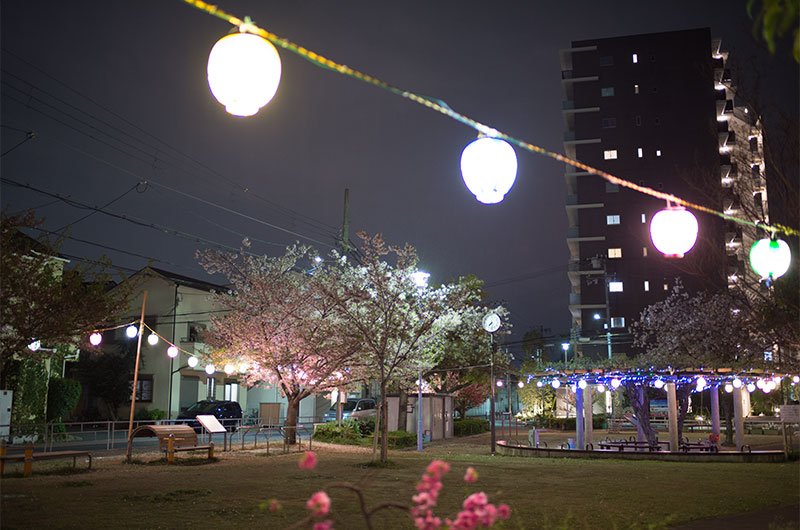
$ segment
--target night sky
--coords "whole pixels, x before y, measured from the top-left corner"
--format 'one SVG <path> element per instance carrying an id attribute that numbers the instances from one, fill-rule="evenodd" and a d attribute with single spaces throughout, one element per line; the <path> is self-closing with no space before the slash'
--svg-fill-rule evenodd
<path id="1" fill-rule="evenodd" d="M 292 53 L 280 50 L 283 72 L 276 98 L 254 118 L 228 116 L 207 89 L 206 66 L 209 49 L 231 26 L 178 1 L 78 1 L 4 0 L 2 4 L 2 153 L 1 205 L 9 214 L 30 208 L 46 219 L 42 228 L 56 232 L 71 224 L 65 245 L 64 255 L 94 258 L 106 253 L 118 265 L 136 270 L 147 264 L 197 278 L 206 277 L 194 260 L 195 250 L 215 243 L 237 248 L 246 235 L 256 252 L 274 254 L 297 239 L 328 253 L 341 227 L 344 189 L 349 187 L 351 240 L 358 230 L 383 233 L 391 244 L 411 243 L 418 248 L 421 268 L 431 273 L 434 284 L 472 273 L 485 280 L 489 293 L 509 306 L 516 339 L 528 328 L 542 326 L 563 335 L 569 328 L 564 168 L 553 160 L 517 150 L 519 169 L 516 183 L 503 202 L 491 207 L 478 203 L 464 185 L 459 172 L 460 151 L 477 136 L 472 129 L 387 92 L 315 66 Z M 797 71 L 785 48 L 780 59 L 769 58 L 753 41 L 744 1 L 596 2 L 429 1 L 425 2 L 325 1 L 270 2 L 219 0 L 219 7 L 334 60 L 411 91 L 444 100 L 453 109 L 516 137 L 561 153 L 563 130 L 559 51 L 575 40 L 705 27 L 738 59 L 756 58 L 762 83 L 777 105 L 797 113 Z M 132 222 L 86 210 L 13 183 L 19 183 L 87 205 L 137 220 Z M 21 144 L 29 130 L 37 137 Z"/>

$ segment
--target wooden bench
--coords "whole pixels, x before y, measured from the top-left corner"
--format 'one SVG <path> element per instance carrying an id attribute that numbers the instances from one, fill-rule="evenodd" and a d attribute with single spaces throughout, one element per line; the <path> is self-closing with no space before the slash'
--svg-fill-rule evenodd
<path id="1" fill-rule="evenodd" d="M 177 452 L 202 450 L 208 451 L 208 459 L 214 458 L 214 445 L 212 441 L 207 445 L 198 445 L 198 439 L 197 434 L 191 426 L 181 424 L 179 425 L 146 425 L 138 427 L 132 432 L 130 441 L 138 437 L 158 437 L 160 450 L 166 453 L 168 463 L 174 463 L 174 454 Z"/>
<path id="2" fill-rule="evenodd" d="M 6 454 L 6 440 L 0 441 L 0 477 L 4 472 L 5 462 L 18 461 L 23 462 L 23 476 L 27 477 L 32 474 L 32 465 L 35 460 L 47 460 L 69 458 L 73 458 L 73 468 L 76 467 L 76 462 L 78 457 L 88 457 L 88 469 L 91 469 L 92 457 L 88 451 L 64 451 L 42 452 L 34 453 L 33 443 L 29 443 L 25 444 L 25 452 L 22 454 L 16 454 L 10 455 Z"/>

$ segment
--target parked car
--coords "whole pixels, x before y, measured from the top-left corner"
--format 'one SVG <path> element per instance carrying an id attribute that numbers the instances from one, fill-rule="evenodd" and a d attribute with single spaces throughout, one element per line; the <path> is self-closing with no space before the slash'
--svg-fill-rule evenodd
<path id="1" fill-rule="evenodd" d="M 243 415 L 242 410 L 238 402 L 233 401 L 211 400 L 202 400 L 193 404 L 177 416 L 177 420 L 192 420 L 183 422 L 193 427 L 196 431 L 200 431 L 202 427 L 198 421 L 194 419 L 198 415 L 213 415 L 230 431 L 235 430 L 241 423 Z"/>
<path id="2" fill-rule="evenodd" d="M 341 417 L 344 419 L 352 418 L 353 419 L 376 417 L 377 408 L 375 399 L 369 398 L 349 398 L 342 405 L 343 412 Z M 333 405 L 323 416 L 323 421 L 328 422 L 337 420 L 337 405 Z"/>

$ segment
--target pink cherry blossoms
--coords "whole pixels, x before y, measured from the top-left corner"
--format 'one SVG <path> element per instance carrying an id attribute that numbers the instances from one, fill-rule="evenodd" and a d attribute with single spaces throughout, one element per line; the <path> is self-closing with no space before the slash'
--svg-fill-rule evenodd
<path id="1" fill-rule="evenodd" d="M 315 517 L 323 516 L 329 514 L 331 502 L 329 495 L 324 491 L 318 491 L 311 496 L 306 503 L 306 507 L 312 512 L 311 515 Z"/>
<path id="2" fill-rule="evenodd" d="M 317 458 L 315 453 L 310 451 L 306 451 L 299 461 L 298 465 L 300 469 L 309 470 L 313 470 L 317 462 Z"/>

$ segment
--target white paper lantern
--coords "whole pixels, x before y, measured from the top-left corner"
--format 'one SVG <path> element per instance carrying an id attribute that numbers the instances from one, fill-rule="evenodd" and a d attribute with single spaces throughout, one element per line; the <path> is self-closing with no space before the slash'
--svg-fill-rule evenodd
<path id="1" fill-rule="evenodd" d="M 173 345 L 167 348 L 167 355 L 171 358 L 175 358 L 178 356 L 179 352 L 178 348 Z"/>
<path id="2" fill-rule="evenodd" d="M 99 332 L 95 332 L 90 335 L 89 340 L 90 344 L 94 346 L 98 346 L 101 342 L 102 340 L 102 336 Z"/>
<path id="3" fill-rule="evenodd" d="M 483 137 L 475 140 L 466 146 L 461 155 L 461 170 L 463 179 L 467 187 L 476 197 L 479 202 L 486 204 L 495 204 L 501 202 L 514 183 L 517 171 L 517 158 L 513 147 L 502 139 Z"/>
<path id="4" fill-rule="evenodd" d="M 244 117 L 254 115 L 274 97 L 280 81 L 281 73 L 281 62 L 277 51 L 271 43 L 256 35 L 248 33 L 236 33 L 225 36 L 216 43 L 210 52 L 207 69 L 209 86 L 213 95 L 225 108 L 229 114 Z"/>
<path id="5" fill-rule="evenodd" d="M 772 240 L 766 238 L 758 241 L 752 246 L 750 253 L 750 260 L 752 269 L 763 278 L 778 278 L 786 273 L 791 263 L 791 252 L 787 243 L 781 239 Z"/>
<path id="6" fill-rule="evenodd" d="M 650 227 L 651 239 L 656 249 L 667 257 L 682 258 L 695 244 L 698 233 L 698 223 L 694 214 L 682 207 L 670 207 L 656 213 L 651 220 Z"/>

